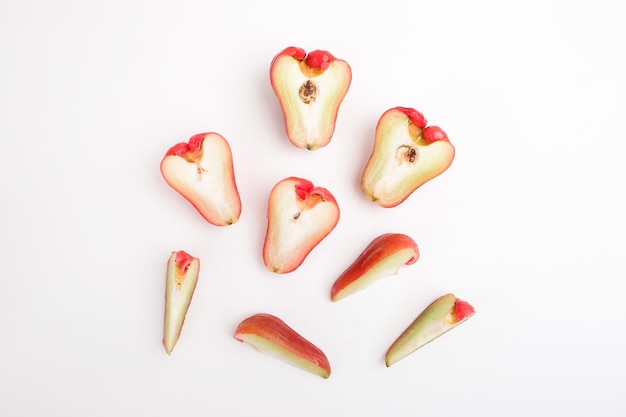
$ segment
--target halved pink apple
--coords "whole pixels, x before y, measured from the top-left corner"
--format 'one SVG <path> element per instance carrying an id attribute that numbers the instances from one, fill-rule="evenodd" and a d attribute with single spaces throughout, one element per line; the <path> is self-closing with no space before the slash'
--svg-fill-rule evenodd
<path id="1" fill-rule="evenodd" d="M 335 282 L 331 290 L 331 301 L 337 301 L 369 286 L 383 277 L 396 274 L 402 266 L 415 263 L 419 257 L 418 247 L 414 240 L 405 234 L 397 233 L 388 233 L 376 237 L 359 256 L 340 276 Z"/>
<path id="2" fill-rule="evenodd" d="M 160 168 L 163 177 L 168 184 L 190 202 L 209 223 L 219 226 L 226 226 L 238 221 L 241 211 L 241 202 L 235 179 L 232 154 L 230 146 L 224 137 L 217 133 L 211 132 L 193 135 L 188 142 L 182 142 L 170 148 L 162 160 Z"/>
<path id="3" fill-rule="evenodd" d="M 271 85 L 279 101 L 284 118 L 285 126 L 288 138 L 296 147 L 314 150 L 327 145 L 330 141 L 334 132 L 339 108 L 349 88 L 352 78 L 351 69 L 347 62 L 336 58 L 327 51 L 320 50 L 312 51 L 307 55 L 303 49 L 295 47 L 288 47 L 276 55 L 271 63 L 270 74 Z"/>
<path id="4" fill-rule="evenodd" d="M 395 207 L 404 201 L 420 186 L 444 172 L 451 164 L 454 158 L 455 150 L 444 131 L 436 126 L 426 126 L 427 122 L 421 112 L 411 108 L 397 107 L 386 111 L 379 120 L 376 129 L 373 151 L 364 169 L 361 180 L 361 187 L 367 198 L 386 208 Z"/>
<path id="5" fill-rule="evenodd" d="M 168 356 L 172 352 L 179 338 L 190 303 L 196 287 L 199 271 L 199 259 L 194 257 L 184 251 L 180 250 L 172 253 L 167 263 L 164 325 L 163 344 Z"/>
<path id="6" fill-rule="evenodd" d="M 308 180 L 295 177 L 290 177 L 282 180 L 273 187 L 269 197 L 267 217 L 268 221 L 263 250 L 263 256 L 266 267 L 271 271 L 281 274 L 291 272 L 300 266 L 311 251 L 315 247 L 333 230 L 338 222 L 340 215 L 339 207 L 334 197 L 327 189 L 315 186 Z"/>
<path id="7" fill-rule="evenodd" d="M 391 346 L 386 355 L 386 366 L 388 367 L 465 321 L 476 313 L 474 308 L 468 303 L 455 297 L 453 294 L 447 294 L 440 297 L 430 304 L 398 338 Z"/>
<path id="8" fill-rule="evenodd" d="M 331 373 L 329 361 L 323 351 L 303 337 L 278 317 L 268 314 L 256 314 L 247 318 L 240 323 L 235 331 L 234 338 L 241 342 L 246 342 L 260 352 L 273 355 L 296 367 L 324 378 L 328 378 Z"/>

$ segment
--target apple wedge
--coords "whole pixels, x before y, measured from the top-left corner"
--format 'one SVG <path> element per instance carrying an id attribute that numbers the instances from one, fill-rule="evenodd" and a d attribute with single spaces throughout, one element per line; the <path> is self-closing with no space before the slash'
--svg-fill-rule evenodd
<path id="1" fill-rule="evenodd" d="M 231 149 L 225 138 L 219 134 L 214 132 L 193 135 L 188 142 L 179 143 L 168 150 L 161 163 L 160 168 L 163 177 L 170 186 L 190 202 L 209 223 L 219 226 L 230 225 L 238 221 L 241 211 L 241 202 L 234 175 L 233 161 Z"/>
<path id="2" fill-rule="evenodd" d="M 194 257 L 184 251 L 181 250 L 172 252 L 167 264 L 166 283 L 163 345 L 168 355 L 170 355 L 179 338 L 190 303 L 196 287 L 199 271 L 199 259 Z"/>
<path id="3" fill-rule="evenodd" d="M 405 265 L 410 265 L 416 262 L 419 257 L 418 247 L 414 240 L 405 234 L 397 233 L 388 233 L 376 237 L 347 269 L 337 279 L 331 289 L 331 301 L 338 301 L 369 286 L 383 277 L 397 274 L 400 268 Z"/>
<path id="4" fill-rule="evenodd" d="M 423 115 L 413 108 L 396 107 L 386 111 L 379 119 L 376 129 L 373 150 L 362 174 L 361 187 L 367 198 L 386 208 L 395 207 L 404 201 L 420 186 L 444 172 L 451 164 L 455 155 L 455 150 L 444 131 L 436 126 L 426 126 L 427 122 Z"/>
<path id="5" fill-rule="evenodd" d="M 311 251 L 315 247 L 334 229 L 338 222 L 340 215 L 339 207 L 334 197 L 326 188 L 316 187 L 308 180 L 295 177 L 290 177 L 282 180 L 275 185 L 270 194 L 268 203 L 267 226 L 263 250 L 263 258 L 266 266 L 270 271 L 280 274 L 291 272 L 299 267 Z"/>
<path id="6" fill-rule="evenodd" d="M 279 53 L 273 58 L 270 69 L 270 79 L 272 87 L 278 99 L 283 113 L 286 132 L 289 139 L 295 147 L 313 150 L 326 146 L 330 141 L 334 132 L 339 108 L 349 88 L 352 78 L 351 69 L 347 62 L 336 58 L 328 51 L 316 50 L 307 54 L 303 49 L 295 47 L 288 47 Z"/>
<path id="7" fill-rule="evenodd" d="M 253 315 L 243 320 L 238 326 L 233 337 L 238 341 L 247 343 L 260 352 L 275 356 L 288 363 L 303 370 L 327 379 L 331 373 L 329 361 L 323 351 L 299 334 L 276 316 L 261 313 Z"/>
<path id="8" fill-rule="evenodd" d="M 386 355 L 386 366 L 388 367 L 465 321 L 472 316 L 475 312 L 474 308 L 468 303 L 455 297 L 453 294 L 447 294 L 440 297 L 430 304 L 398 338 L 391 346 Z"/>

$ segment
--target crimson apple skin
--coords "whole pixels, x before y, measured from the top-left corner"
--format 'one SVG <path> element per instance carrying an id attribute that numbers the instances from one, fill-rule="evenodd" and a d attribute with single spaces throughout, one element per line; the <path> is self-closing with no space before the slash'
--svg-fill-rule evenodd
<path id="1" fill-rule="evenodd" d="M 385 209 L 395 207 L 403 202 L 416 190 L 429 181 L 440 175 L 449 168 L 455 158 L 455 149 L 445 132 L 439 126 L 427 126 L 427 120 L 421 112 L 409 107 L 394 107 L 384 112 L 377 123 L 373 149 L 363 171 L 361 179 L 361 188 L 367 198 Z"/>
<path id="2" fill-rule="evenodd" d="M 267 224 L 266 234 L 263 247 L 263 260 L 268 270 L 280 274 L 288 273 L 297 269 L 304 261 L 309 254 L 336 226 L 340 217 L 340 210 L 336 200 L 332 193 L 325 188 L 316 186 L 309 180 L 297 177 L 288 177 L 278 182 L 271 191 L 268 201 Z"/>
<path id="3" fill-rule="evenodd" d="M 351 68 L 345 60 L 339 59 L 329 52 L 324 50 L 315 50 L 307 54 L 302 48 L 290 46 L 275 55 L 270 66 L 270 80 L 272 88 L 279 102 L 283 116 L 285 129 L 288 138 L 293 145 L 303 149 L 314 150 L 327 146 L 333 136 L 340 106 L 349 89 L 352 78 Z"/>
<path id="4" fill-rule="evenodd" d="M 454 294 L 448 293 L 438 298 L 425 308 L 418 316 L 394 342 L 388 350 L 385 358 L 386 366 L 390 366 L 464 322 L 475 314 L 475 310 L 473 306 L 466 301 L 457 298 Z"/>
<path id="5" fill-rule="evenodd" d="M 401 266 L 414 264 L 419 258 L 419 251 L 418 246 L 412 238 L 403 233 L 386 233 L 375 238 L 358 257 L 339 277 L 332 286 L 331 293 L 331 301 L 337 301 L 370 285 L 375 281 L 384 276 L 396 273 Z"/>
<path id="6" fill-rule="evenodd" d="M 256 349 L 264 353 L 270 353 L 295 366 L 326 379 L 331 375 L 331 369 L 329 360 L 322 350 L 302 336 L 278 317 L 267 313 L 257 313 L 243 320 L 238 326 L 233 337 L 240 342 L 248 342 Z"/>

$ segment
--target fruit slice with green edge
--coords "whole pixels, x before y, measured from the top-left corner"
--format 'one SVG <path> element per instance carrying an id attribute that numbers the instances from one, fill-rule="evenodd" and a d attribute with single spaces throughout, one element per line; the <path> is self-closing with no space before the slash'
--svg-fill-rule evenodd
<path id="1" fill-rule="evenodd" d="M 200 265 L 199 259 L 189 255 L 186 251 L 179 250 L 172 253 L 167 264 L 165 303 L 165 316 L 164 323 L 163 344 L 168 356 L 172 352 L 179 338 L 188 309 L 197 284 Z"/>
<path id="2" fill-rule="evenodd" d="M 388 367 L 402 359 L 465 321 L 475 314 L 475 310 L 468 302 L 458 299 L 452 294 L 447 294 L 440 297 L 430 304 L 398 338 L 391 346 L 386 355 L 386 366 Z"/>

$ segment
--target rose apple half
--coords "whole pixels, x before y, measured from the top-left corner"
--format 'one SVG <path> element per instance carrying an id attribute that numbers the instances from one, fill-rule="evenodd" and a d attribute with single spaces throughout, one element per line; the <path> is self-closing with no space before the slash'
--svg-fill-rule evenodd
<path id="1" fill-rule="evenodd" d="M 295 47 L 288 47 L 275 56 L 270 66 L 270 79 L 272 87 L 279 101 L 283 113 L 285 126 L 288 138 L 296 147 L 314 150 L 327 145 L 330 141 L 334 132 L 339 107 L 349 88 L 352 78 L 351 69 L 346 61 L 335 58 L 331 53 L 321 50 L 312 51 L 308 55 L 303 49 Z"/>
<path id="2" fill-rule="evenodd" d="M 388 233 L 376 237 L 357 258 L 340 276 L 335 282 L 331 290 L 331 301 L 337 301 L 365 288 L 383 277 L 396 274 L 402 266 L 414 264 L 419 258 L 418 247 L 414 240 L 405 234 L 397 233 Z"/>
<path id="3" fill-rule="evenodd" d="M 388 367 L 465 321 L 472 316 L 475 312 L 474 308 L 468 303 L 455 297 L 453 294 L 446 294 L 437 299 L 429 305 L 399 337 L 391 346 L 386 355 L 386 366 Z"/>
<path id="4" fill-rule="evenodd" d="M 330 376 L 331 372 L 329 361 L 323 351 L 299 334 L 278 317 L 268 314 L 256 314 L 247 318 L 240 323 L 235 331 L 234 338 L 241 342 L 246 342 L 260 352 L 273 355 L 296 367 L 326 379 Z"/>
<path id="5" fill-rule="evenodd" d="M 444 131 L 436 126 L 427 126 L 427 121 L 421 113 L 412 108 L 396 107 L 385 112 L 379 120 L 376 128 L 373 151 L 364 169 L 361 180 L 361 187 L 367 198 L 386 208 L 395 207 L 401 203 L 420 186 L 444 172 L 451 165 L 456 151 Z"/>
<path id="6" fill-rule="evenodd" d="M 308 180 L 295 177 L 289 177 L 278 182 L 271 191 L 268 202 L 267 227 L 263 250 L 263 256 L 266 267 L 273 272 L 281 274 L 291 272 L 300 266 L 311 250 L 319 244 L 337 225 L 340 215 L 339 207 L 334 197 L 326 188 L 316 187 Z"/>
<path id="7" fill-rule="evenodd" d="M 194 257 L 184 251 L 180 250 L 172 253 L 167 263 L 164 325 L 163 344 L 168 356 L 172 352 L 179 338 L 182 328 L 197 282 L 199 271 L 199 259 Z"/>
<path id="8" fill-rule="evenodd" d="M 225 138 L 218 133 L 211 132 L 193 135 L 189 141 L 180 143 L 170 148 L 162 160 L 160 167 L 162 175 L 168 184 L 190 202 L 209 223 L 219 226 L 226 226 L 238 221 L 241 211 L 241 202 L 234 175 L 233 161 L 231 149 Z"/>

